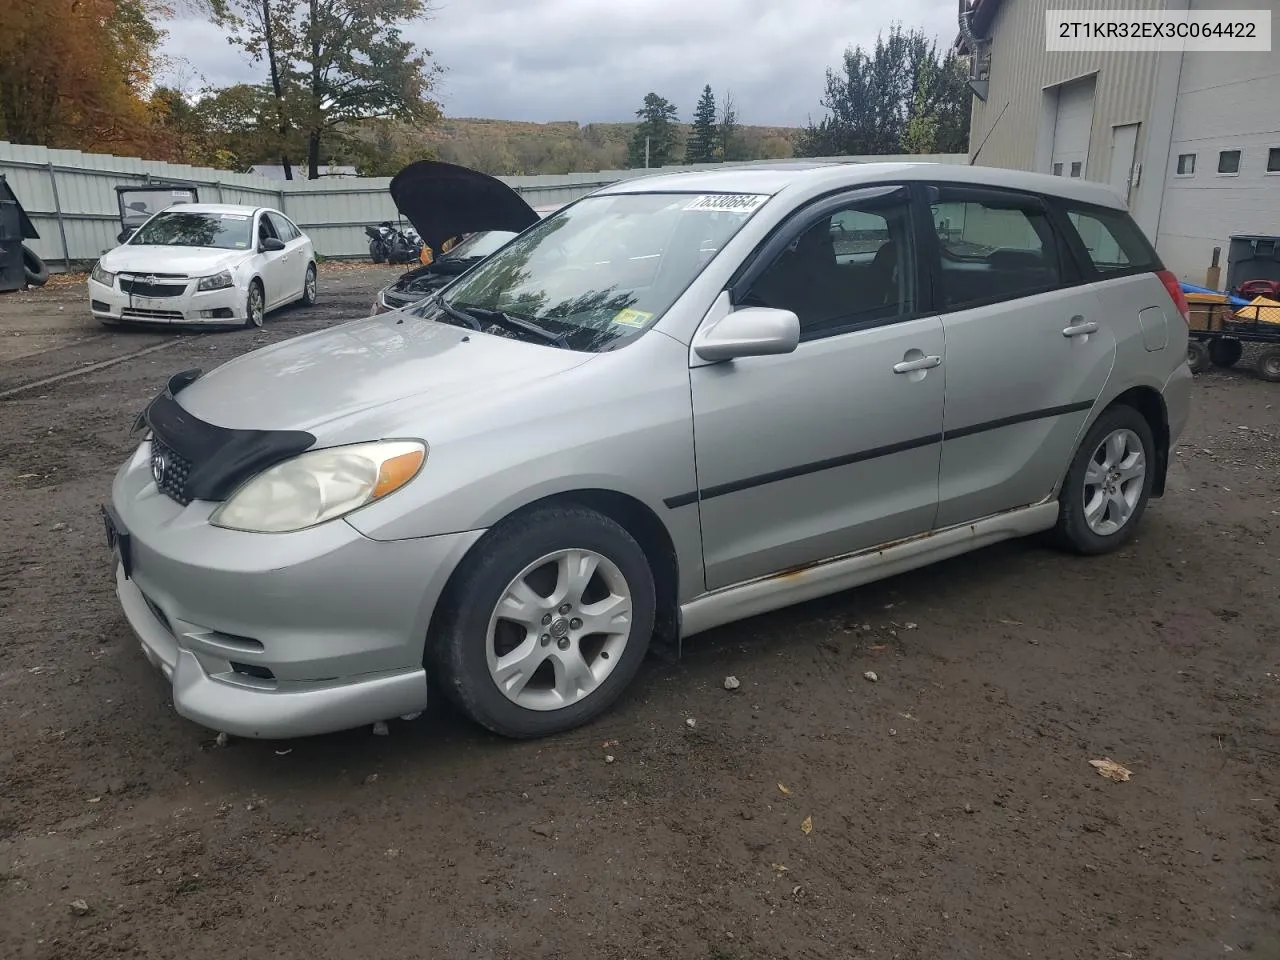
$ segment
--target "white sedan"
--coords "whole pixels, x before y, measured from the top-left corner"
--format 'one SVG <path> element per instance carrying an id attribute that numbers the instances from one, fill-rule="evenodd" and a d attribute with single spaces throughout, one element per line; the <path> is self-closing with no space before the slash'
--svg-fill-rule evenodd
<path id="1" fill-rule="evenodd" d="M 125 242 L 104 254 L 94 267 L 88 281 L 91 312 L 101 323 L 233 324 L 260 328 L 268 311 L 295 301 L 313 305 L 317 294 L 317 274 L 313 242 L 279 211 L 251 206 L 183 203 L 168 207 L 147 220 Z"/>

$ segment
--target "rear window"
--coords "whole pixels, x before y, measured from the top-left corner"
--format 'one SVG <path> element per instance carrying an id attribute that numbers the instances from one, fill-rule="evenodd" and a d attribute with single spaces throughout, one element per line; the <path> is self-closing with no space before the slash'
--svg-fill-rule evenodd
<path id="1" fill-rule="evenodd" d="M 1067 215 L 1097 272 L 1105 275 L 1157 269 L 1158 260 L 1148 241 L 1126 212 L 1101 209 L 1068 208 Z"/>

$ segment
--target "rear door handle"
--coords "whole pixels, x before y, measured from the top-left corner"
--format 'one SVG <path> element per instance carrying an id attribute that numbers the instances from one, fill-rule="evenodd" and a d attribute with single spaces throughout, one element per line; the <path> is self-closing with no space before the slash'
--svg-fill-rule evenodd
<path id="1" fill-rule="evenodd" d="M 939 356 L 924 356 L 913 360 L 904 360 L 894 365 L 892 369 L 895 374 L 904 374 L 916 371 L 930 369 L 939 366 L 943 359 Z"/>
<path id="2" fill-rule="evenodd" d="M 1090 334 L 1096 332 L 1098 328 L 1097 322 L 1091 321 L 1084 321 L 1082 317 L 1073 317 L 1071 325 L 1064 328 L 1062 332 L 1063 336 L 1069 338 Z"/>

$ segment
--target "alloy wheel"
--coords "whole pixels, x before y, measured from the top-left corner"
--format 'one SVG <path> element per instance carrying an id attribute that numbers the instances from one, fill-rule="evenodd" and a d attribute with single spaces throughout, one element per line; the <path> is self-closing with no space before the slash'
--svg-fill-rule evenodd
<path id="1" fill-rule="evenodd" d="M 1085 470 L 1083 500 L 1085 520 L 1092 532 L 1099 536 L 1112 536 L 1127 525 L 1142 497 L 1147 465 L 1144 447 L 1140 439 L 1134 431 L 1124 428 L 1109 433 L 1096 448 Z"/>

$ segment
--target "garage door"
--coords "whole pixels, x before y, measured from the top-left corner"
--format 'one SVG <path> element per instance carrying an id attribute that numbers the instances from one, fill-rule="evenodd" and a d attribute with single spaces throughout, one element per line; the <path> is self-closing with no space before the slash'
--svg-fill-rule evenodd
<path id="1" fill-rule="evenodd" d="M 1052 173 L 1072 177 L 1084 177 L 1086 168 L 1092 123 L 1096 80 L 1092 77 L 1059 86 L 1058 91 L 1052 154 Z"/>

